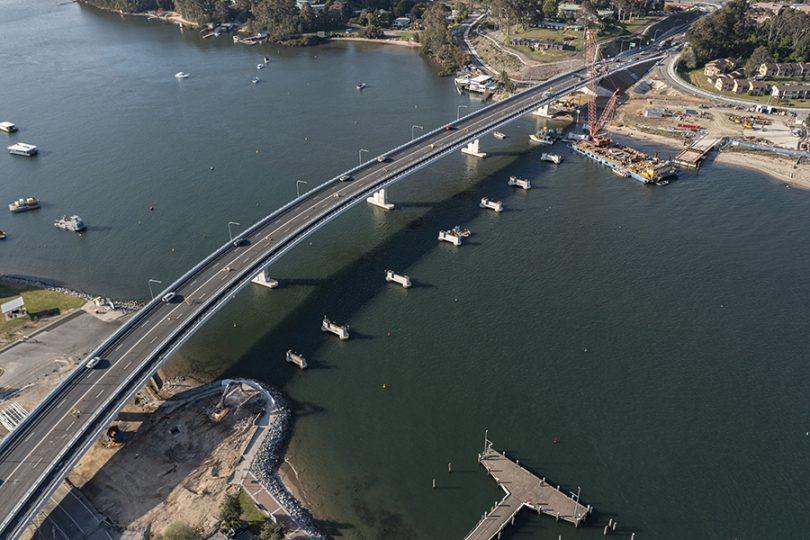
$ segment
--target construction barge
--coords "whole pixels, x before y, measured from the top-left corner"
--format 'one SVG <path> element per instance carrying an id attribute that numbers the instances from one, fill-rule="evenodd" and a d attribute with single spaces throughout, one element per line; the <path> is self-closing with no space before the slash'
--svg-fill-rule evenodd
<path id="1" fill-rule="evenodd" d="M 577 152 L 597 162 L 610 168 L 619 175 L 632 178 L 644 184 L 666 185 L 670 179 L 677 176 L 677 172 L 671 161 L 661 159 L 657 156 L 651 156 L 633 148 L 612 143 L 600 145 L 590 141 L 582 140 L 572 144 L 572 148 Z"/>

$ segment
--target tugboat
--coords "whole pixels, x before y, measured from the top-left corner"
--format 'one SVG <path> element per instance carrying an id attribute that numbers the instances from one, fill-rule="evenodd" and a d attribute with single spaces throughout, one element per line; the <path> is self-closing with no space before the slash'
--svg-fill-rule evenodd
<path id="1" fill-rule="evenodd" d="M 54 226 L 60 229 L 73 232 L 81 232 L 85 230 L 86 226 L 82 220 L 78 215 L 73 215 L 69 217 L 64 215 L 54 222 Z"/>
<path id="2" fill-rule="evenodd" d="M 40 208 L 40 204 L 38 200 L 34 197 L 29 197 L 25 199 L 21 198 L 15 201 L 8 205 L 9 210 L 13 213 L 18 213 Z"/>

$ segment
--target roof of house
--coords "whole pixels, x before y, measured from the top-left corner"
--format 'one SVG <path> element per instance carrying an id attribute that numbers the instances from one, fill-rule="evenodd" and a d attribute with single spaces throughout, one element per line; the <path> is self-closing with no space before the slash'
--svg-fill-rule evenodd
<path id="1" fill-rule="evenodd" d="M 775 86 L 780 92 L 795 91 L 810 91 L 810 85 L 804 84 L 780 84 Z"/>
<path id="2" fill-rule="evenodd" d="M 15 310 L 20 308 L 24 306 L 24 300 L 21 296 L 0 305 L 0 311 L 4 314 Z"/>

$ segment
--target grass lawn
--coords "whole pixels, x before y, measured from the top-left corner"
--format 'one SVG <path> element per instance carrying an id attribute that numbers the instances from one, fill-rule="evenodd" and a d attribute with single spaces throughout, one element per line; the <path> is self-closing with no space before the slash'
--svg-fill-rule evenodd
<path id="1" fill-rule="evenodd" d="M 34 288 L 29 286 L 0 281 L 0 305 L 18 296 L 22 296 L 29 314 L 35 315 L 38 313 L 56 310 L 60 313 L 80 307 L 86 302 L 82 299 L 56 292 Z M 4 340 L 30 320 L 28 316 L 10 321 L 0 320 L 0 341 Z"/>
<path id="2" fill-rule="evenodd" d="M 244 490 L 240 490 L 239 499 L 242 510 L 241 519 L 248 523 L 250 531 L 254 534 L 258 535 L 263 525 L 267 519 L 263 513 L 259 510 L 249 495 Z"/>
<path id="3" fill-rule="evenodd" d="M 663 19 L 663 17 L 640 17 L 642 18 L 637 18 L 630 21 L 626 21 L 619 23 L 629 33 L 636 33 L 640 32 L 645 28 L 651 24 L 655 22 Z"/>
<path id="4" fill-rule="evenodd" d="M 728 91 L 721 91 L 709 84 L 707 77 L 704 73 L 702 68 L 698 68 L 687 72 L 680 72 L 680 75 L 687 81 L 696 86 L 719 96 L 723 96 L 742 100 L 760 104 L 769 104 L 778 107 L 790 108 L 791 107 L 805 107 L 810 106 L 810 100 L 777 100 L 769 96 L 753 96 L 746 94 L 738 94 Z M 774 81 L 765 81 L 769 83 Z"/>

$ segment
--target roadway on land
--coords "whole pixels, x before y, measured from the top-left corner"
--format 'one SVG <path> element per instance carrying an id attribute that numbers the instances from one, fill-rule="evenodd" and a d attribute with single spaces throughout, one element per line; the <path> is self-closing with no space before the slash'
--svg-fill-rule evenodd
<path id="1" fill-rule="evenodd" d="M 448 128 L 440 128 L 390 152 L 385 163 L 372 159 L 350 172 L 352 181 L 342 182 L 337 177 L 308 192 L 264 219 L 240 235 L 241 244 L 228 243 L 170 287 L 177 296 L 170 302 L 153 301 L 93 353 L 104 359 L 96 369 L 80 367 L 71 378 L 54 390 L 38 408 L 13 432 L 0 443 L 0 539 L 17 538 L 48 497 L 109 422 L 178 346 L 182 343 L 256 274 L 306 236 L 344 210 L 362 201 L 373 192 L 541 105 L 585 85 L 583 70 L 565 74 L 466 116 Z M 644 49 L 620 65 L 607 62 L 606 67 L 624 69 L 659 58 L 661 52 Z"/>

